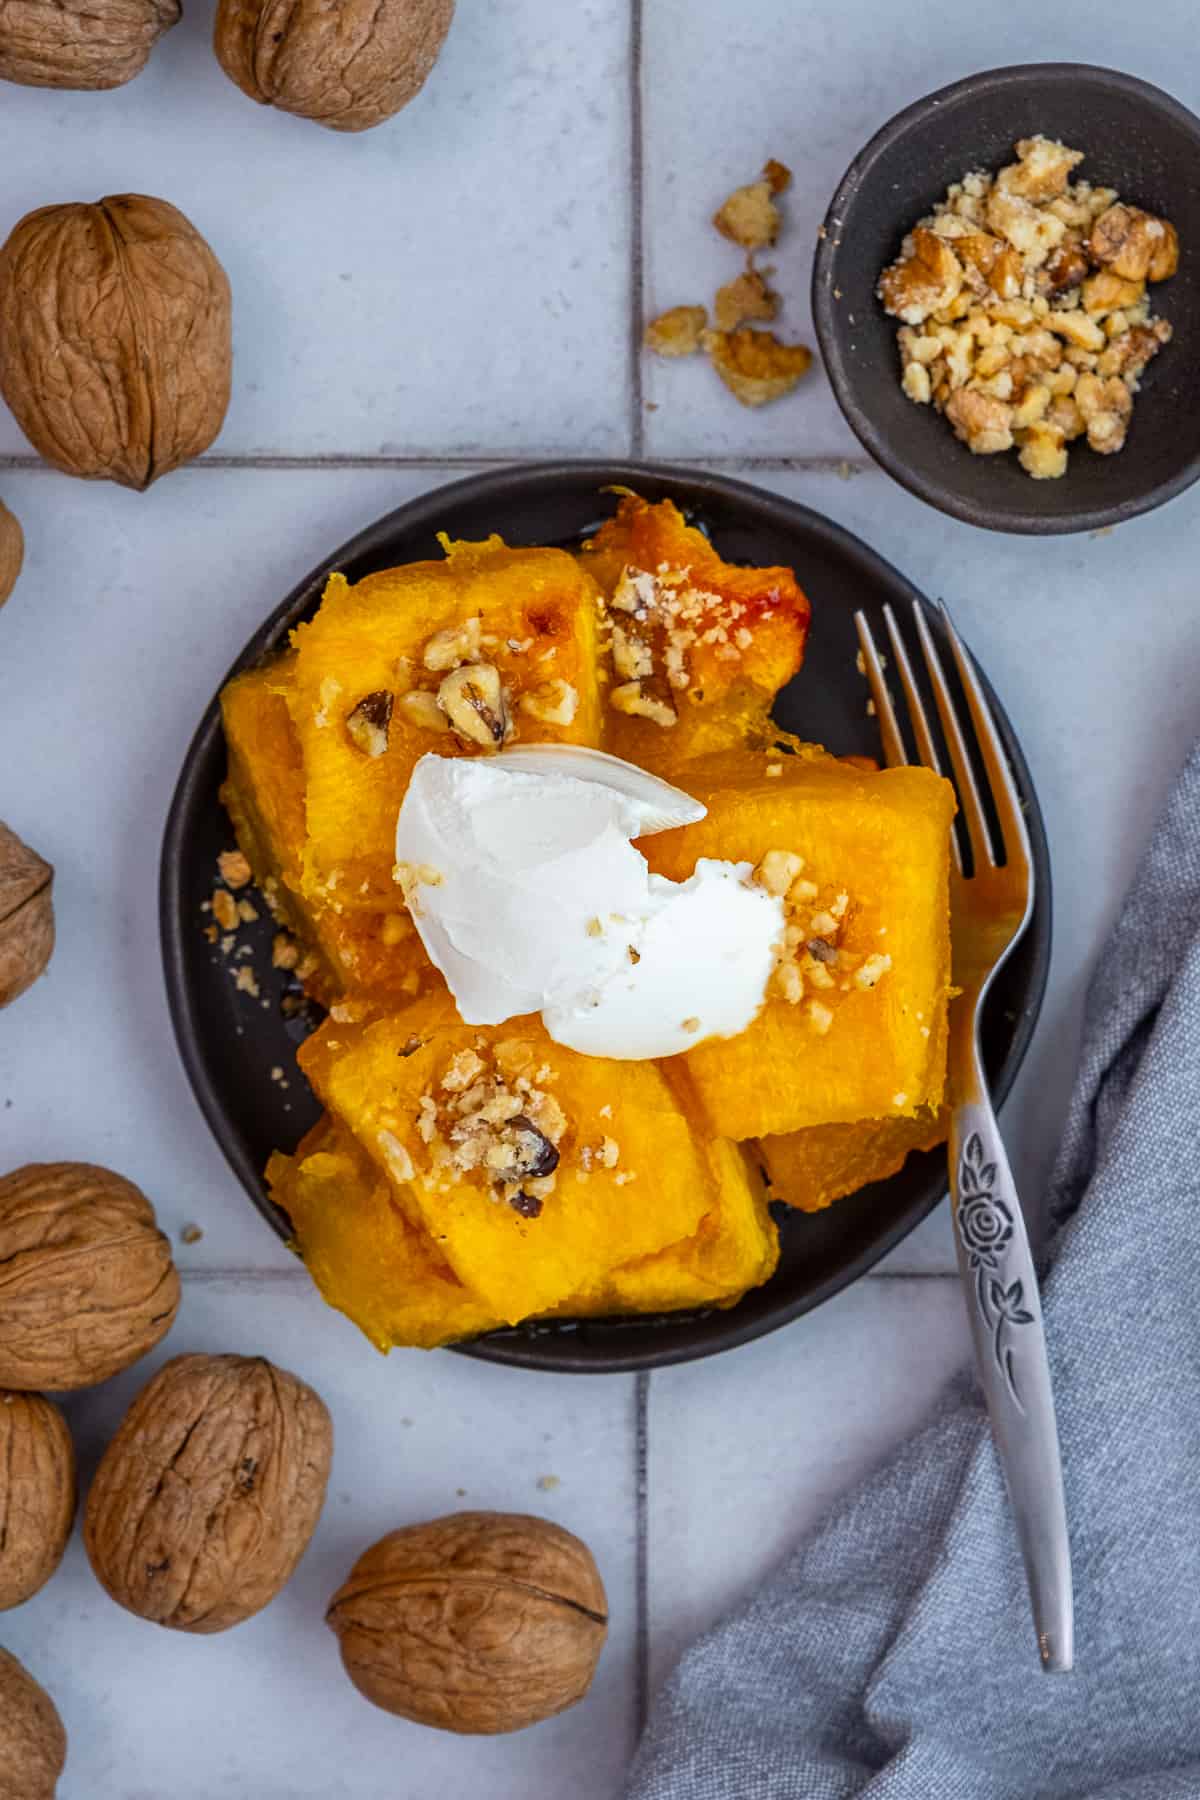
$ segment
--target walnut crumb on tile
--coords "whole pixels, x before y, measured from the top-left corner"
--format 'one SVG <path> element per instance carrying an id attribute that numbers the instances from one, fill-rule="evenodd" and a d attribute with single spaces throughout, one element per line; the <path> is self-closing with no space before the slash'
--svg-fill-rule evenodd
<path id="1" fill-rule="evenodd" d="M 702 306 L 680 305 L 669 309 L 649 322 L 645 332 L 645 346 L 659 356 L 670 358 L 687 356 L 700 352 L 701 336 L 707 325 L 706 309 Z"/>

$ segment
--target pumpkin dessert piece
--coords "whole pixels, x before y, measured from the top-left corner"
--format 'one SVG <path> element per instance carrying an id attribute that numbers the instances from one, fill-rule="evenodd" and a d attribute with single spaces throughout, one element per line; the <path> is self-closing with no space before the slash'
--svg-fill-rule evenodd
<path id="1" fill-rule="evenodd" d="M 931 1150 L 945 1142 L 949 1130 L 946 1113 L 925 1108 L 912 1117 L 865 1119 L 853 1123 L 825 1125 L 761 1139 L 759 1145 L 773 1196 L 804 1212 L 821 1211 L 838 1199 L 899 1172 L 910 1153 Z"/>
<path id="2" fill-rule="evenodd" d="M 307 839 L 303 762 L 288 703 L 288 692 L 295 673 L 296 654 L 235 677 L 223 690 L 221 704 L 229 761 L 221 796 L 257 883 L 278 922 L 298 938 L 308 952 L 299 965 L 307 989 L 327 1005 L 343 993 L 360 993 L 397 1003 L 441 982 L 415 931 L 399 890 L 373 911 L 344 912 L 304 892 L 302 872 Z"/>
<path id="3" fill-rule="evenodd" d="M 768 1210 L 768 1198 L 760 1175 L 741 1146 L 724 1139 L 709 1139 L 701 1143 L 716 1187 L 716 1204 L 702 1219 L 693 1236 L 656 1254 L 617 1266 L 600 1297 L 599 1311 L 668 1311 L 695 1306 L 732 1307 L 749 1289 L 769 1280 L 779 1260 L 778 1232 Z"/>
<path id="4" fill-rule="evenodd" d="M 351 1319 L 382 1353 L 397 1345 L 430 1349 L 498 1327 L 505 1321 L 454 1274 L 430 1232 L 411 1218 L 392 1184 L 366 1155 L 348 1129 L 326 1114 L 290 1157 L 276 1153 L 266 1170 L 273 1197 L 291 1218 L 304 1262 L 326 1301 Z M 557 1315 L 582 1317 L 626 1311 L 666 1311 L 698 1306 L 730 1306 L 771 1274 L 778 1260 L 778 1233 L 770 1217 L 762 1179 L 739 1146 L 715 1142 L 705 1147 L 714 1181 L 710 1207 L 693 1234 L 650 1255 L 620 1264 L 591 1289 L 570 1294 L 551 1310 Z"/>
<path id="5" fill-rule="evenodd" d="M 699 856 L 746 860 L 755 865 L 755 880 L 784 899 L 788 927 L 766 1002 L 748 1029 L 735 1038 L 703 1042 L 682 1059 L 712 1134 L 741 1140 L 836 1123 L 915 1114 L 941 1103 L 945 1070 L 946 1011 L 950 980 L 949 903 L 949 832 L 955 804 L 950 784 L 922 767 L 897 768 L 874 773 L 834 761 L 785 758 L 776 778 L 747 767 L 748 758 L 737 754 L 690 764 L 681 783 L 709 809 L 701 822 L 644 839 L 640 845 L 653 870 L 676 880 L 687 877 Z"/>
<path id="6" fill-rule="evenodd" d="M 349 913 L 395 908 L 394 849 L 395 821 L 415 763 L 423 753 L 478 757 L 519 742 L 598 743 L 597 589 L 573 556 L 552 548 L 511 549 L 493 537 L 482 544 L 445 542 L 444 561 L 414 563 L 367 577 L 355 585 L 333 574 L 317 616 L 294 632 L 297 661 L 286 695 L 303 762 L 306 834 L 300 884 L 306 899 Z"/>
<path id="7" fill-rule="evenodd" d="M 608 606 L 603 636 L 604 748 L 668 778 L 690 757 L 763 738 L 771 732 L 768 713 L 777 692 L 800 669 L 811 609 L 790 568 L 744 568 L 723 561 L 701 530 L 689 525 L 673 502 L 649 503 L 630 493 L 582 552 L 580 560 L 602 588 Z"/>
<path id="8" fill-rule="evenodd" d="M 289 1157 L 277 1152 L 268 1163 L 267 1179 L 274 1200 L 291 1218 L 305 1265 L 327 1303 L 346 1314 L 381 1352 L 399 1344 L 429 1349 L 494 1328 L 501 1323 L 498 1315 L 458 1280 L 426 1231 L 411 1221 L 383 1173 L 374 1166 L 348 1130 L 325 1115 Z"/>
<path id="9" fill-rule="evenodd" d="M 459 1280 L 509 1323 L 567 1305 L 579 1308 L 605 1287 L 614 1268 L 694 1237 L 721 1197 L 712 1162 L 657 1064 L 579 1055 L 556 1044 L 534 1017 L 485 1028 L 461 1024 L 449 996 L 436 995 L 364 1027 L 327 1022 L 300 1050 L 300 1063 L 319 1097 L 387 1176 L 409 1218 L 428 1232 Z M 750 1185 L 741 1159 L 721 1174 Z"/>

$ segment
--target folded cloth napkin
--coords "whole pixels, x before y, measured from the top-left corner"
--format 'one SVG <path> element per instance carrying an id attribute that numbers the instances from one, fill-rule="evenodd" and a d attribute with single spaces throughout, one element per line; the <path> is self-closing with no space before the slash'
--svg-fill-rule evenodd
<path id="1" fill-rule="evenodd" d="M 1044 1308 L 1063 1455 L 1075 1577 L 1076 1672 L 1041 1673 L 1014 1531 L 978 1390 L 961 1377 L 927 1427 L 885 1468 L 828 1516 L 745 1608 L 712 1631 L 685 1656 L 658 1700 L 631 1775 L 630 1800 L 1194 1800 L 1200 1797 L 1200 746 L 1191 754 L 1097 969 L 1088 998 L 1081 1068 L 1051 1189 Z"/>

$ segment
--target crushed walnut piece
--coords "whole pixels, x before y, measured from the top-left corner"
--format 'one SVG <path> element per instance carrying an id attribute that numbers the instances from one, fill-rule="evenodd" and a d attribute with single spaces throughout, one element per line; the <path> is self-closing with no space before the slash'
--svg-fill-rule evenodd
<path id="1" fill-rule="evenodd" d="M 775 963 L 768 986 L 768 995 L 796 1007 L 807 1000 L 806 1015 L 818 1034 L 823 1035 L 831 1026 L 835 1012 L 828 1002 L 834 995 L 873 989 L 892 967 L 891 956 L 879 952 L 865 957 L 844 948 L 842 937 L 851 906 L 849 892 L 837 890 L 821 905 L 821 888 L 805 874 L 805 860 L 792 850 L 774 849 L 765 852 L 750 876 L 751 882 L 783 901 L 785 926 L 775 952 Z"/>
<path id="2" fill-rule="evenodd" d="M 1122 449 L 1142 373 L 1173 333 L 1169 322 L 1152 316 L 1146 283 L 1168 279 L 1178 266 L 1178 234 L 1169 222 L 1118 200 L 1115 190 L 1071 179 L 1083 155 L 1041 135 L 1016 143 L 1017 161 L 993 173 L 968 172 L 905 238 L 898 260 L 882 272 L 877 291 L 886 311 L 900 321 L 901 385 L 909 400 L 944 413 L 958 437 L 977 455 L 999 454 L 1016 447 L 1022 468 L 1035 479 L 1057 479 L 1067 471 L 1069 443 L 1082 438 L 1100 455 Z"/>
<path id="3" fill-rule="evenodd" d="M 764 273 L 749 267 L 733 280 L 719 289 L 714 302 L 714 324 L 718 332 L 729 332 L 748 321 L 760 320 L 769 322 L 775 320 L 779 307 L 779 298 L 769 286 Z"/>
<path id="4" fill-rule="evenodd" d="M 805 345 L 786 345 L 771 332 L 743 326 L 731 332 L 713 331 L 705 334 L 705 347 L 719 377 L 742 404 L 754 408 L 767 404 L 792 390 L 811 365 L 812 355 Z"/>
<path id="5" fill-rule="evenodd" d="M 215 889 L 210 904 L 214 918 L 223 932 L 234 932 L 239 924 L 237 904 L 232 895 L 226 889 Z"/>
<path id="6" fill-rule="evenodd" d="M 693 585 L 688 570 L 644 570 L 627 564 L 601 618 L 601 647 L 611 661 L 611 683 L 608 687 L 608 703 L 616 712 L 648 719 L 662 728 L 674 727 L 678 718 L 678 696 L 691 686 L 690 652 L 698 643 L 713 647 L 721 660 L 739 661 L 754 640 L 742 621 L 747 610 L 742 602 Z"/>
<path id="7" fill-rule="evenodd" d="M 706 309 L 702 306 L 681 305 L 669 309 L 651 321 L 646 327 L 644 341 L 647 348 L 659 356 L 670 358 L 692 355 L 701 350 L 701 336 L 707 325 Z"/>
<path id="8" fill-rule="evenodd" d="M 732 242 L 749 251 L 773 245 L 778 237 L 782 221 L 774 198 L 790 184 L 791 174 L 785 165 L 773 159 L 766 164 L 761 179 L 737 189 L 729 195 L 714 215 L 712 222 L 717 231 Z"/>
<path id="9" fill-rule="evenodd" d="M 379 1142 L 390 1170 L 402 1181 L 427 1180 L 444 1189 L 467 1176 L 478 1176 L 493 1197 L 527 1219 L 537 1219 L 555 1187 L 568 1120 L 563 1108 L 547 1089 L 555 1074 L 547 1065 L 534 1070 L 531 1049 L 519 1040 L 504 1040 L 491 1046 L 481 1038 L 474 1049 L 466 1047 L 454 1053 L 441 1073 L 421 1097 L 415 1132 L 428 1153 L 428 1170 L 418 1170 L 408 1149 L 388 1130 L 381 1131 Z"/>
<path id="10" fill-rule="evenodd" d="M 249 884 L 252 878 L 252 871 L 249 861 L 240 849 L 221 852 L 217 859 L 219 874 L 226 886 L 235 891 Z"/>
<path id="11" fill-rule="evenodd" d="M 773 158 L 764 167 L 760 179 L 738 189 L 727 198 L 712 219 L 719 233 L 745 251 L 745 266 L 740 274 L 719 288 L 713 305 L 714 329 L 707 329 L 707 311 L 701 306 L 674 306 L 651 321 L 645 330 L 645 347 L 663 357 L 687 356 L 703 350 L 723 383 L 742 404 L 757 408 L 791 391 L 811 364 L 811 353 L 805 346 L 784 344 L 771 331 L 756 329 L 752 321 L 772 322 L 779 312 L 780 298 L 767 284 L 768 270 L 758 270 L 754 263 L 755 252 L 775 243 L 783 221 L 775 199 L 791 184 L 791 170 Z"/>

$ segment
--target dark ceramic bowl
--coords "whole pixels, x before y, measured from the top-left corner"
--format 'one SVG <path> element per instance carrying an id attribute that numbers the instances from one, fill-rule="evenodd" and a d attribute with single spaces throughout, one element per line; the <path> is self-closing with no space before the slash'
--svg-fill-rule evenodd
<path id="1" fill-rule="evenodd" d="M 1119 523 L 1173 498 L 1200 476 L 1200 181 L 1200 120 L 1166 93 L 1130 76 L 1081 64 L 1033 64 L 974 74 L 916 102 L 887 123 L 855 158 L 831 202 L 814 262 L 813 307 L 818 339 L 835 395 L 851 427 L 873 457 L 901 484 L 939 509 L 974 525 L 1010 532 L 1044 534 L 1082 531 Z M 895 321 L 886 315 L 874 292 L 880 273 L 895 258 L 905 234 L 966 171 L 1012 162 L 1014 142 L 1040 132 L 1086 153 L 1077 174 L 1171 220 L 1180 232 L 1181 258 L 1177 276 L 1151 289 L 1155 310 L 1175 326 L 1176 339 L 1146 371 L 1125 448 L 1106 458 L 1076 444 L 1063 479 L 1035 482 L 1020 467 L 1015 455 L 973 456 L 932 408 L 912 404 L 901 392 Z"/>
<path id="2" fill-rule="evenodd" d="M 341 570 L 353 582 L 374 571 L 437 553 L 437 533 L 476 539 L 498 530 L 513 544 L 576 544 L 615 508 L 614 487 L 633 486 L 650 500 L 673 497 L 731 561 L 794 566 L 813 606 L 813 621 L 804 667 L 776 701 L 778 722 L 840 753 L 879 754 L 878 728 L 865 709 L 866 685 L 856 669 L 855 609 L 863 608 L 879 633 L 885 603 L 904 613 L 921 596 L 901 574 L 843 528 L 809 509 L 717 474 L 617 462 L 515 468 L 462 480 L 409 501 L 333 552 L 275 610 L 236 658 L 231 675 L 278 653 L 293 627 L 316 612 L 330 571 Z M 271 966 L 272 924 L 265 904 L 239 939 L 252 948 L 262 998 L 237 991 L 228 964 L 203 935 L 217 854 L 233 845 L 232 829 L 218 797 L 227 758 L 216 696 L 187 753 L 166 827 L 161 868 L 161 928 L 168 999 L 183 1060 L 201 1108 L 250 1199 L 281 1237 L 290 1237 L 289 1220 L 271 1201 L 262 1173 L 272 1149 L 292 1150 L 320 1111 L 295 1063 L 296 1048 L 316 1020 L 287 1010 L 289 976 Z M 696 1358 L 749 1341 L 823 1302 L 863 1274 L 938 1204 L 947 1190 L 945 1153 L 912 1155 L 899 1173 L 813 1215 L 778 1208 L 782 1258 L 773 1278 L 728 1310 L 540 1324 L 492 1333 L 460 1348 L 475 1356 L 526 1367 L 585 1372 L 624 1371 Z M 985 1062 L 996 1102 L 1007 1094 L 1031 1039 L 1047 976 L 1051 927 L 1050 865 L 1041 813 L 1027 764 L 999 702 L 988 688 L 1024 804 L 1034 857 L 1037 899 L 1030 927 L 989 994 L 983 1033 Z M 941 616 L 929 608 L 931 630 L 942 632 Z"/>

